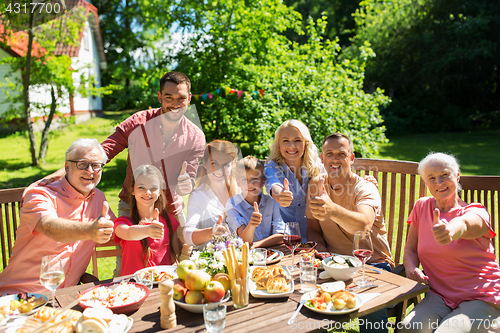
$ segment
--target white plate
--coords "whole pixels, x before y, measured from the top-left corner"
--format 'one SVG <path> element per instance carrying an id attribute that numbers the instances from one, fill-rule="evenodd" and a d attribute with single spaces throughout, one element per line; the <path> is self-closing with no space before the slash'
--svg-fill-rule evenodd
<path id="1" fill-rule="evenodd" d="M 279 251 L 280 250 L 268 249 L 271 251 L 278 253 L 278 256 L 271 260 L 266 261 L 266 263 L 267 265 L 277 263 L 282 259 L 284 255 L 283 252 Z"/>
<path id="2" fill-rule="evenodd" d="M 113 314 L 113 317 L 118 316 L 125 316 L 127 319 L 127 321 L 122 330 L 117 330 L 115 325 L 115 329 L 110 329 L 110 333 L 124 333 L 128 332 L 131 328 L 133 324 L 133 318 L 127 316 L 122 314 L 121 315 Z M 77 333 L 82 332 L 82 329 L 81 324 L 83 320 L 83 316 L 82 315 L 76 324 L 75 327 Z M 113 320 L 115 318 L 112 318 L 112 322 Z"/>
<path id="3" fill-rule="evenodd" d="M 359 295 L 355 294 L 354 294 L 356 298 L 356 307 L 351 309 L 345 308 L 341 310 L 337 310 L 333 307 L 333 303 L 329 302 L 327 305 L 327 310 L 325 311 L 320 310 L 312 306 L 310 306 L 306 303 L 305 302 L 304 306 L 313 311 L 319 313 L 330 315 L 341 315 L 353 312 L 359 309 L 363 303 L 363 301 Z M 301 300 L 310 300 L 316 296 L 318 292 L 316 289 L 305 294 L 301 297 Z"/>
<path id="4" fill-rule="evenodd" d="M 166 272 L 174 277 L 174 279 L 178 277 L 176 272 L 177 266 L 163 265 L 158 265 L 160 266 L 156 266 L 144 268 L 135 272 L 134 274 L 134 278 L 137 283 L 139 281 L 138 276 L 141 272 L 146 271 L 154 270 L 158 272 Z M 157 285 L 157 284 L 162 281 L 155 281 L 154 284 Z"/>
<path id="5" fill-rule="evenodd" d="M 258 298 L 278 298 L 287 297 L 294 292 L 294 282 L 292 277 L 291 276 L 290 272 L 287 267 L 283 265 L 283 268 L 290 279 L 291 280 L 289 284 L 289 291 L 284 293 L 269 293 L 265 290 L 261 290 L 257 289 L 257 287 L 254 281 L 249 280 L 250 286 L 250 293 L 253 297 Z M 254 265 L 250 268 L 250 276 L 252 275 L 253 269 L 255 269 Z"/>
<path id="6" fill-rule="evenodd" d="M 174 303 L 182 308 L 190 312 L 195 313 L 203 313 L 203 306 L 206 304 L 187 304 L 187 303 L 174 300 Z M 216 303 L 224 303 L 228 301 L 230 296 L 230 292 L 229 290 L 221 301 Z"/>
<path id="7" fill-rule="evenodd" d="M 29 293 L 27 294 L 28 298 L 34 296 L 37 298 L 42 297 L 45 301 L 44 303 L 38 306 L 31 311 L 27 313 L 19 314 L 21 313 L 12 314 L 15 315 L 28 315 L 32 314 L 36 312 L 40 306 L 46 305 L 48 303 L 48 299 L 45 295 L 33 293 Z M 11 303 L 10 302 L 13 300 L 19 300 L 18 296 L 17 295 L 19 294 L 14 294 L 12 295 L 8 295 L 0 297 L 0 306 L 6 305 Z"/>

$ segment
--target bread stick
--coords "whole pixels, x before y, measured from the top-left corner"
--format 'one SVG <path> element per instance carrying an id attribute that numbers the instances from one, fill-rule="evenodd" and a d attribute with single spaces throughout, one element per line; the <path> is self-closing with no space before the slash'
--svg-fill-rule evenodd
<path id="1" fill-rule="evenodd" d="M 227 250 L 224 250 L 223 253 L 226 263 L 227 271 L 228 269 L 228 274 L 230 277 L 231 281 L 235 280 L 234 279 L 234 271 L 232 265 L 232 261 L 231 261 Z"/>
<path id="2" fill-rule="evenodd" d="M 246 242 L 243 244 L 242 251 L 242 267 L 243 265 L 242 272 L 242 279 L 246 279 L 248 270 L 248 242 Z"/>

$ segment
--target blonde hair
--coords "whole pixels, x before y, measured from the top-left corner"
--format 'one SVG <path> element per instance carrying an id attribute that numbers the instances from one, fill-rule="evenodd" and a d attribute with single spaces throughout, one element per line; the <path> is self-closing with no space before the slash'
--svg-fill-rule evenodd
<path id="1" fill-rule="evenodd" d="M 321 160 L 320 160 L 317 148 L 312 140 L 309 130 L 303 123 L 298 120 L 292 119 L 293 120 L 288 120 L 282 123 L 275 133 L 275 137 L 273 142 L 271 145 L 271 152 L 268 161 L 272 160 L 281 166 L 286 162 L 280 151 L 280 135 L 284 128 L 289 127 L 293 127 L 298 130 L 305 142 L 305 146 L 304 153 L 302 157 L 301 165 L 307 172 L 308 178 L 313 178 L 321 173 Z"/>
<path id="2" fill-rule="evenodd" d="M 208 188 L 211 186 L 209 177 L 207 176 L 207 172 L 206 167 L 210 165 L 210 161 L 212 160 L 212 155 L 214 151 L 217 151 L 226 154 L 230 155 L 233 159 L 231 163 L 233 167 L 238 157 L 238 149 L 235 145 L 228 141 L 222 140 L 214 140 L 206 145 L 204 152 L 203 159 L 203 166 L 198 168 L 197 183 L 197 188 Z M 230 197 L 236 194 L 237 185 L 231 172 L 226 179 L 226 186 Z"/>

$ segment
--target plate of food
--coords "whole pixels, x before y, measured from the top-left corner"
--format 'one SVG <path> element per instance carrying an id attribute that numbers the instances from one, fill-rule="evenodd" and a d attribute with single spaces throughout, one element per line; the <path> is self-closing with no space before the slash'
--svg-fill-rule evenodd
<path id="1" fill-rule="evenodd" d="M 252 296 L 256 298 L 276 298 L 287 297 L 294 292 L 294 283 L 289 270 L 286 266 L 279 266 L 276 265 L 272 266 L 254 266 L 250 268 L 251 277 L 249 289 Z"/>
<path id="2" fill-rule="evenodd" d="M 40 307 L 48 303 L 48 298 L 41 294 L 21 292 L 17 294 L 8 295 L 0 297 L 0 321 L 9 316 L 18 315 L 29 315 L 33 313 Z"/>
<path id="3" fill-rule="evenodd" d="M 284 255 L 282 251 L 271 249 L 267 249 L 267 258 L 266 265 L 278 263 L 283 257 Z"/>
<path id="4" fill-rule="evenodd" d="M 307 308 L 315 312 L 331 315 L 341 315 L 353 312 L 359 309 L 363 303 L 363 302 L 360 296 L 344 290 L 340 290 L 333 292 L 322 292 L 321 288 L 306 293 L 300 299 L 306 301 L 304 304 Z"/>
<path id="5" fill-rule="evenodd" d="M 153 272 L 154 276 L 153 275 L 154 280 L 153 282 L 156 286 L 160 282 L 166 279 L 174 279 L 178 277 L 176 272 L 177 266 L 163 265 L 148 267 L 137 271 L 134 273 L 134 277 L 135 281 L 143 280 L 145 273 Z"/>
<path id="6" fill-rule="evenodd" d="M 88 308 L 84 310 L 83 314 L 74 326 L 76 333 L 93 332 L 98 332 L 98 331 L 114 333 L 125 333 L 129 331 L 133 324 L 133 318 L 127 316 L 123 314 L 114 314 L 104 310 L 108 310 L 110 309 L 94 308 Z"/>
<path id="7" fill-rule="evenodd" d="M 127 314 L 136 311 L 150 294 L 150 290 L 145 286 L 138 283 L 123 281 L 119 283 L 110 283 L 97 286 L 88 289 L 79 294 L 79 305 L 85 309 L 91 307 L 105 307 L 111 309 L 116 314 Z"/>

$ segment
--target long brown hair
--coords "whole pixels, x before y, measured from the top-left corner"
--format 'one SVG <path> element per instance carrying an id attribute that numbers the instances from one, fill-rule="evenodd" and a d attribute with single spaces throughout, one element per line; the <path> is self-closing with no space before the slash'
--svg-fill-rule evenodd
<path id="1" fill-rule="evenodd" d="M 211 167 L 212 154 L 216 151 L 230 155 L 233 159 L 231 163 L 233 168 L 235 163 L 238 158 L 239 151 L 237 147 L 229 141 L 221 140 L 214 140 L 206 145 L 203 158 L 203 166 L 198 168 L 197 187 L 211 187 L 210 180 L 207 175 L 207 167 Z M 230 197 L 235 196 L 237 187 L 235 180 L 231 172 L 230 174 L 226 175 L 226 186 Z"/>
<path id="2" fill-rule="evenodd" d="M 170 253 L 175 255 L 177 257 L 178 255 L 175 251 L 172 242 L 173 236 L 174 234 L 172 224 L 166 209 L 167 200 L 163 190 L 166 186 L 160 171 L 154 165 L 141 165 L 134 171 L 131 184 L 128 191 L 129 195 L 130 211 L 129 210 L 131 221 L 132 219 L 133 224 L 138 225 L 141 219 L 137 207 L 137 202 L 133 194 L 136 180 L 139 176 L 151 176 L 159 180 L 160 185 L 160 189 L 158 198 L 154 204 L 154 208 L 158 208 L 160 214 L 166 221 L 169 232 L 169 243 Z M 153 251 L 149 248 L 148 237 L 145 238 L 141 239 L 142 251 L 142 255 L 145 268 Z"/>

